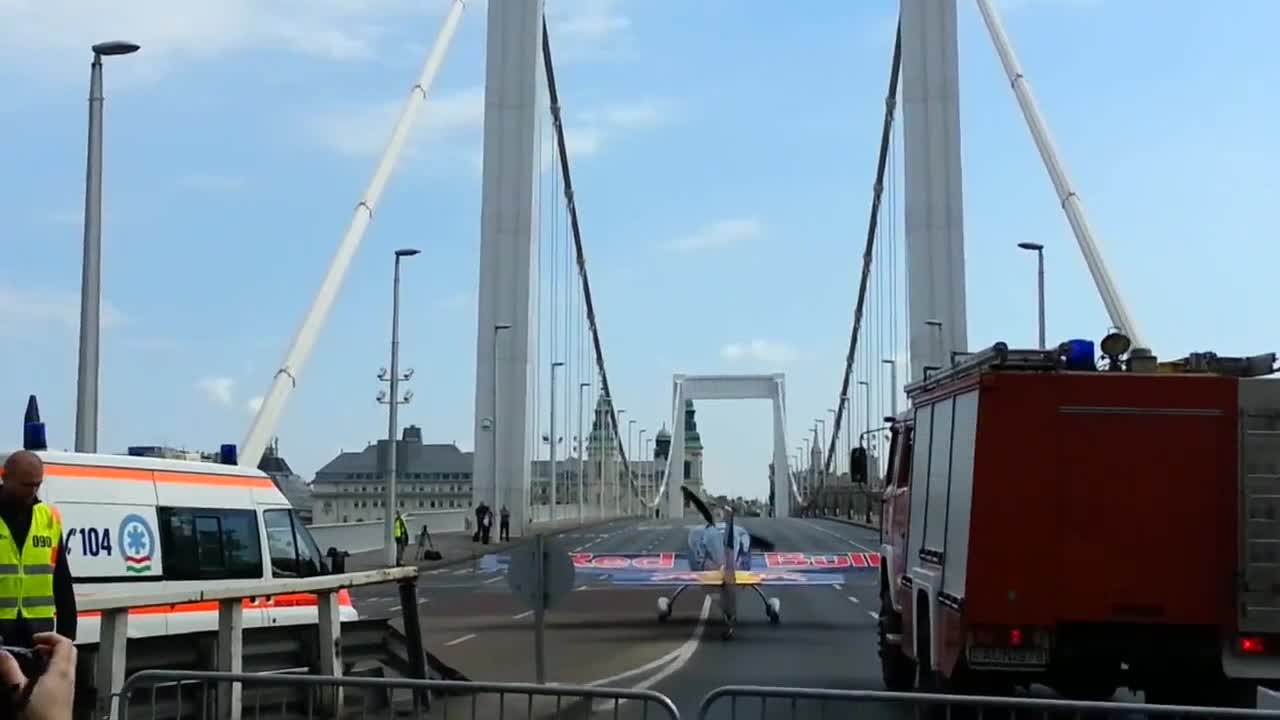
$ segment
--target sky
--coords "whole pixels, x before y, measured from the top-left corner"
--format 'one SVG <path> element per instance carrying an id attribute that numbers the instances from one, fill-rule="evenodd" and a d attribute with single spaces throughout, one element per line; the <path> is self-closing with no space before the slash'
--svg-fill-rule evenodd
<path id="1" fill-rule="evenodd" d="M 100 449 L 156 443 L 205 449 L 240 440 L 321 279 L 449 3 L 444 0 L 138 0 L 108 7 L 68 0 L 0 0 L 0 213 L 6 220 L 0 243 L 0 408 L 12 414 L 9 445 L 21 442 L 19 418 L 29 394 L 38 395 L 54 448 L 73 446 L 89 44 L 118 37 L 144 46 L 136 55 L 107 59 Z M 548 13 L 590 277 L 614 399 L 651 437 L 670 416 L 672 373 L 786 373 L 789 445 L 836 405 L 858 282 L 896 13 L 893 0 L 782 4 L 662 0 L 549 0 Z M 1280 335 L 1270 323 L 1276 250 L 1274 208 L 1280 205 L 1275 83 L 1280 63 L 1271 38 L 1280 4 L 1242 0 L 1224 6 L 1190 0 L 1003 0 L 1003 20 L 1124 298 L 1156 354 L 1170 358 L 1201 349 L 1240 355 L 1280 350 Z M 391 250 L 409 245 L 424 250 L 404 267 L 401 353 L 415 397 L 399 414 L 434 440 L 472 449 L 483 109 L 485 5 L 472 2 L 403 157 L 277 430 L 283 455 L 307 478 L 341 449 L 358 449 L 386 432 L 385 406 L 375 403 L 377 369 L 388 362 Z M 961 116 L 969 344 L 1035 345 L 1035 259 L 1014 246 L 1025 239 L 1046 245 L 1049 337 L 1101 338 L 1110 324 L 976 10 L 960 1 Z M 709 490 L 760 497 L 766 494 L 772 418 L 766 401 L 707 401 L 697 406 Z M 902 284 L 883 281 L 872 314 L 881 327 L 902 326 Z M 548 160 L 539 200 L 545 237 L 566 235 Z M 900 190 L 885 221 L 883 249 L 901 243 Z M 870 356 L 903 359 L 902 335 L 884 331 Z M 570 381 L 585 377 L 586 362 L 570 360 Z M 873 417 L 887 409 L 888 390 L 879 390 Z"/>

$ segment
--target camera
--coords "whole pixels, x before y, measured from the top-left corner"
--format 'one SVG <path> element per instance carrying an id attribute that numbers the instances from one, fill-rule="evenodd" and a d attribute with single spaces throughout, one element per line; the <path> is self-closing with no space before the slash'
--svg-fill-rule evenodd
<path id="1" fill-rule="evenodd" d="M 34 649 L 14 646 L 0 645 L 0 649 L 10 654 L 16 661 L 23 674 L 29 681 L 33 681 L 41 675 L 47 668 L 47 660 L 43 654 Z"/>

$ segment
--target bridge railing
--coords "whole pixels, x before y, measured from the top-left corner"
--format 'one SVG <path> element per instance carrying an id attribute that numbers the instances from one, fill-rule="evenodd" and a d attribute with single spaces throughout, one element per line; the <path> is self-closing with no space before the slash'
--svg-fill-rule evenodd
<path id="1" fill-rule="evenodd" d="M 356 553 L 379 549 L 385 546 L 385 526 L 382 518 L 374 521 L 355 523 L 326 523 L 309 525 L 308 529 L 323 553 L 330 548 Z M 460 532 L 468 529 L 467 518 L 474 515 L 474 508 L 460 508 L 404 514 L 411 538 L 416 538 L 425 524 L 432 533 Z"/>
<path id="2" fill-rule="evenodd" d="M 211 708 L 212 689 L 241 684 L 247 691 L 242 703 L 256 720 L 290 720 L 301 717 L 421 718 L 457 718 L 461 720 L 533 720 L 537 718 L 588 717 L 594 710 L 617 718 L 624 702 L 639 706 L 637 714 L 653 720 L 679 720 L 680 714 L 671 699 L 651 690 L 529 683 L 431 680 L 366 677 L 327 677 L 319 675 L 277 675 L 174 671 L 142 671 L 130 677 L 122 691 L 120 705 L 130 716 L 168 720 L 172 706 L 185 707 L 189 716 L 222 720 L 242 710 L 242 704 L 229 706 L 220 701 Z M 163 703 L 160 688 L 187 688 L 186 696 L 196 702 Z M 336 696 L 343 696 L 340 704 L 333 706 Z"/>
<path id="3" fill-rule="evenodd" d="M 338 594 L 341 589 L 400 581 L 402 595 L 412 593 L 407 607 L 416 608 L 417 568 L 403 567 L 298 579 L 283 579 L 219 588 L 178 590 L 149 593 L 87 595 L 77 599 L 79 612 L 100 612 L 99 644 L 94 671 L 98 700 L 97 717 L 106 720 L 119 720 L 119 697 L 125 681 L 130 610 L 196 603 L 217 602 L 219 612 L 216 667 L 219 672 L 236 673 L 242 672 L 243 624 L 244 601 L 288 594 L 314 594 L 317 598 L 319 641 L 318 672 L 323 675 L 339 677 L 342 673 L 340 651 L 341 629 Z M 415 671 L 425 678 L 426 671 L 417 612 L 405 612 L 405 637 L 411 645 L 409 655 Z M 228 720 L 239 720 L 240 684 L 227 683 L 219 686 L 219 707 L 234 708 Z"/>

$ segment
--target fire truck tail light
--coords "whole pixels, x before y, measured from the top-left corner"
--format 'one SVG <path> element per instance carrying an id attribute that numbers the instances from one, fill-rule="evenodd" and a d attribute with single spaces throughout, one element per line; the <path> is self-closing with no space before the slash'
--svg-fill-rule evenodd
<path id="1" fill-rule="evenodd" d="M 1017 648 L 1022 646 L 1023 642 L 1023 631 L 1019 628 L 1012 628 L 1009 632 L 1008 641 L 1010 647 Z"/>
<path id="2" fill-rule="evenodd" d="M 1239 648 L 1240 652 L 1248 654 L 1259 654 L 1264 652 L 1264 644 L 1261 638 L 1255 637 L 1239 637 Z"/>

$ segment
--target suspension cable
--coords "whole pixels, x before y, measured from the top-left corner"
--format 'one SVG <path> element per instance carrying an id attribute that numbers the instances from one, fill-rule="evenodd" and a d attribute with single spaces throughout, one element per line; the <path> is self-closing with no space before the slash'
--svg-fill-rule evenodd
<path id="1" fill-rule="evenodd" d="M 858 339 L 862 324 L 863 314 L 875 245 L 887 158 L 896 106 L 901 60 L 901 38 L 900 21 L 896 32 L 888 90 L 886 97 L 881 139 L 869 223 L 863 257 L 863 264 L 849 345 L 839 398 L 843 398 L 849 391 L 850 382 L 858 348 Z M 844 419 L 845 407 L 842 401 L 837 407 L 835 425 L 837 432 L 833 434 L 825 456 L 823 468 L 824 475 L 828 472 L 835 453 L 835 438 Z M 867 418 L 868 428 L 871 421 Z"/>
<path id="2" fill-rule="evenodd" d="M 609 384 L 590 285 L 581 236 L 580 224 L 575 202 L 558 93 L 556 84 L 546 21 L 544 16 L 542 25 L 543 39 L 543 59 L 560 167 L 565 201 L 568 210 L 582 290 L 594 353 L 595 364 L 600 377 L 601 395 L 608 399 L 608 420 L 615 437 L 620 437 L 616 410 Z M 630 469 L 625 446 L 619 442 L 618 449 L 624 476 L 630 478 Z"/>

